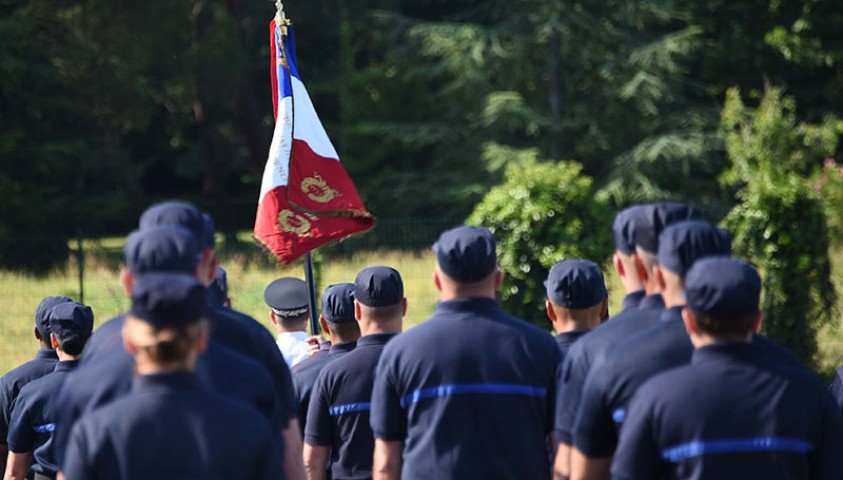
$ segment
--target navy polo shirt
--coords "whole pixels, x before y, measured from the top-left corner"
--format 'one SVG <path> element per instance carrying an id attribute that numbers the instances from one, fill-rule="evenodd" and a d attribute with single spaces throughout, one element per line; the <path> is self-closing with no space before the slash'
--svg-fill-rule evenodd
<path id="1" fill-rule="evenodd" d="M 628 403 L 639 386 L 656 374 L 675 367 L 686 365 L 690 362 L 694 349 L 687 334 L 681 315 L 682 307 L 678 306 L 664 310 L 657 325 L 616 346 L 611 356 L 605 355 L 593 365 L 593 373 L 588 375 L 573 432 L 573 444 L 581 451 L 591 457 L 603 457 L 612 455 L 617 444 L 617 433 L 625 419 Z M 770 361 L 792 368 L 802 368 L 793 355 L 759 335 L 754 335 L 753 341 Z"/>
<path id="2" fill-rule="evenodd" d="M 342 357 L 353 350 L 356 346 L 356 342 L 347 342 L 339 343 L 331 347 L 327 355 L 322 356 L 320 361 L 312 362 L 309 366 L 295 371 L 293 375 L 293 380 L 298 403 L 298 411 L 300 426 L 303 434 L 307 420 L 308 408 L 314 385 L 322 369 L 328 364 Z"/>
<path id="3" fill-rule="evenodd" d="M 8 372 L 0 378 L 0 444 L 5 444 L 13 405 L 18 394 L 23 386 L 36 379 L 53 372 L 58 361 L 57 353 L 51 349 L 41 349 L 36 354 L 35 358 Z"/>
<path id="4" fill-rule="evenodd" d="M 31 470 L 37 473 L 50 476 L 55 475 L 58 470 L 58 465 L 53 457 L 50 443 L 53 432 L 55 428 L 58 393 L 69 372 L 75 368 L 79 361 L 72 360 L 57 362 L 54 372 L 32 381 L 22 388 L 15 403 L 11 419 L 8 436 L 8 442 L 9 450 L 16 453 L 33 452 Z"/>
<path id="5" fill-rule="evenodd" d="M 282 401 L 288 419 L 296 418 L 297 413 L 295 394 L 289 370 L 272 336 L 267 329 L 251 317 L 231 309 L 212 304 L 210 295 L 204 315 L 210 325 L 210 338 L 238 352 L 259 362 L 271 376 L 276 394 Z M 96 359 L 98 355 L 113 348 L 122 347 L 122 327 L 126 317 L 125 313 L 106 322 L 95 331 L 90 342 L 86 347 L 83 359 L 83 364 Z"/>
<path id="6" fill-rule="evenodd" d="M 379 361 L 371 403 L 371 425 L 376 439 L 404 441 L 402 478 L 548 478 L 550 473 L 547 437 L 552 428 L 556 377 L 561 355 L 559 348 L 547 332 L 504 313 L 496 300 L 488 298 L 462 298 L 438 303 L 433 317 L 392 340 L 386 347 Z"/>
<path id="7" fill-rule="evenodd" d="M 589 330 L 577 330 L 575 331 L 565 332 L 555 336 L 555 340 L 560 349 L 562 355 L 561 359 L 564 360 L 568 352 L 574 343 L 581 337 L 587 333 L 589 333 Z"/>
<path id="8" fill-rule="evenodd" d="M 294 386 L 295 384 L 295 374 L 299 371 L 315 363 L 317 363 L 327 356 L 331 349 L 332 345 L 330 341 L 322 341 L 319 350 L 309 357 L 294 365 L 289 369 L 293 377 Z"/>
<path id="9" fill-rule="evenodd" d="M 805 370 L 787 368 L 769 358 L 762 346 L 744 343 L 723 343 L 702 347 L 694 352 L 691 364 L 657 375 L 642 385 L 632 399 L 612 467 L 613 478 L 620 480 L 645 478 L 742 479 L 825 479 L 840 478 L 843 471 L 843 421 L 824 386 Z"/>
<path id="10" fill-rule="evenodd" d="M 111 404 L 84 416 L 74 426 L 70 436 L 63 472 L 67 480 L 178 478 L 215 478 L 236 479 L 283 478 L 283 455 L 278 451 L 274 436 L 266 424 L 265 418 L 253 409 L 217 396 L 205 390 L 191 373 L 176 372 L 137 377 L 130 394 Z"/>
<path id="11" fill-rule="evenodd" d="M 646 295 L 645 290 L 639 290 L 625 295 L 622 301 L 622 311 L 632 308 L 637 308 Z"/>
<path id="12" fill-rule="evenodd" d="M 399 334 L 391 334 L 372 334 L 360 338 L 355 349 L 343 358 L 343 362 L 332 362 L 323 368 L 313 389 L 305 432 L 305 442 L 312 445 L 332 446 L 330 460 L 332 479 L 372 479 L 372 463 L 374 451 L 374 438 L 370 425 L 371 398 L 377 363 L 387 343 Z"/>
<path id="13" fill-rule="evenodd" d="M 572 433 L 587 376 L 595 361 L 613 346 L 649 328 L 657 323 L 664 306 L 663 299 L 659 293 L 642 298 L 637 308 L 627 309 L 600 325 L 573 345 L 566 356 L 558 383 L 558 391 L 554 432 L 557 440 L 568 444 L 572 444 Z"/>
<path id="14" fill-rule="evenodd" d="M 135 370 L 134 358 L 120 347 L 105 352 L 88 363 L 84 363 L 69 376 L 60 393 L 57 428 L 54 435 L 55 457 L 61 465 L 71 426 L 81 416 L 97 408 L 111 403 L 125 396 L 130 392 Z M 273 431 L 280 433 L 287 424 L 283 399 L 276 396 L 269 373 L 258 362 L 212 340 L 206 352 L 197 359 L 196 376 L 205 387 L 223 397 L 248 405 L 262 413 Z"/>

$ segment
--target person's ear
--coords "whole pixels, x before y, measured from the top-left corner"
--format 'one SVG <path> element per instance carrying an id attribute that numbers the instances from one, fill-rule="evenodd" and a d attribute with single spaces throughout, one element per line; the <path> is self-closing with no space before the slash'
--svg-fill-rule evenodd
<path id="1" fill-rule="evenodd" d="M 613 256 L 613 264 L 615 269 L 619 276 L 619 277 L 624 278 L 626 275 L 625 269 L 621 258 L 619 254 L 615 253 Z"/>
<path id="2" fill-rule="evenodd" d="M 601 319 L 605 319 L 609 317 L 609 301 L 608 297 L 607 297 L 603 299 L 601 308 L 600 313 L 600 317 Z"/>
<path id="3" fill-rule="evenodd" d="M 698 326 L 697 326 L 692 314 L 688 308 L 683 308 L 681 313 L 684 325 L 689 337 L 693 339 L 699 332 Z"/>
<path id="4" fill-rule="evenodd" d="M 548 318 L 552 324 L 556 321 L 557 317 L 552 305 L 552 302 L 548 299 L 547 298 L 545 304 L 546 310 L 546 314 Z"/>
<path id="5" fill-rule="evenodd" d="M 273 325 L 277 325 L 278 323 L 277 317 L 274 311 L 270 310 L 270 318 L 273 324 Z"/>
<path id="6" fill-rule="evenodd" d="M 40 341 L 42 340 L 42 336 L 40 332 L 37 327 L 35 328 L 34 329 L 34 335 L 36 339 Z"/>
<path id="7" fill-rule="evenodd" d="M 439 276 L 438 270 L 433 271 L 433 278 L 434 284 L 438 292 L 441 293 L 442 291 L 442 285 L 441 280 Z"/>
<path id="8" fill-rule="evenodd" d="M 666 287 L 666 283 L 663 270 L 660 265 L 654 265 L 653 269 L 655 277 L 655 281 L 660 291 L 665 291 Z"/>
<path id="9" fill-rule="evenodd" d="M 406 315 L 408 307 L 408 304 L 407 299 L 405 296 L 402 301 L 402 318 Z"/>
<path id="10" fill-rule="evenodd" d="M 496 291 L 500 286 L 502 281 L 502 274 L 501 270 L 497 269 L 495 275 L 495 282 L 494 287 Z"/>
<path id="11" fill-rule="evenodd" d="M 758 332 L 763 322 L 763 313 L 759 310 L 756 314 L 753 324 L 752 334 L 753 332 L 753 334 Z"/>
<path id="12" fill-rule="evenodd" d="M 634 267 L 639 280 L 646 285 L 649 278 L 649 274 L 643 262 L 639 256 L 635 255 L 633 258 Z"/>
<path id="13" fill-rule="evenodd" d="M 330 329 L 329 331 L 328 323 L 324 316 L 320 315 L 319 319 L 319 323 L 323 332 L 330 334 Z M 316 335 L 316 333 L 314 332 L 310 332 L 314 335 Z"/>
<path id="14" fill-rule="evenodd" d="M 120 279 L 127 297 L 131 297 L 133 282 L 134 278 L 132 274 L 128 271 L 129 270 L 125 268 L 121 270 Z"/>
<path id="15" fill-rule="evenodd" d="M 57 338 L 55 334 L 51 333 L 50 336 L 50 342 L 53 349 L 58 349 L 60 343 Z"/>
<path id="16" fill-rule="evenodd" d="M 354 302 L 355 319 L 359 322 L 362 318 L 362 309 L 359 302 L 356 299 Z"/>

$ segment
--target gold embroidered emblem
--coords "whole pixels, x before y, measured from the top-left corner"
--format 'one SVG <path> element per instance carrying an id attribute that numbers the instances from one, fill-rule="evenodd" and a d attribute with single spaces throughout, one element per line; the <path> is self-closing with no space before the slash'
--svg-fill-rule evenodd
<path id="1" fill-rule="evenodd" d="M 312 200 L 321 203 L 326 203 L 338 197 L 342 196 L 342 194 L 336 190 L 329 187 L 322 177 L 316 172 L 314 172 L 313 176 L 303 179 L 301 183 L 301 190 Z"/>
<path id="2" fill-rule="evenodd" d="M 302 215 L 296 213 L 288 209 L 284 209 L 279 212 L 277 219 L 276 228 L 286 232 L 294 233 L 300 236 L 311 236 L 310 230 L 312 225 L 308 218 Z"/>

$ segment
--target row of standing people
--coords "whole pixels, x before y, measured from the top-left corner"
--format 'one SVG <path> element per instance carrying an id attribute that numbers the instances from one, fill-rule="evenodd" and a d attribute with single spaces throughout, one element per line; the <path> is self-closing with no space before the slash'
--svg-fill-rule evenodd
<path id="1" fill-rule="evenodd" d="M 503 312 L 494 297 L 501 280 L 492 234 L 484 228 L 462 227 L 444 233 L 433 247 L 437 258 L 434 281 L 442 299 L 430 320 L 398 336 L 407 306 L 400 274 L 387 266 L 363 269 L 352 284 L 332 286 L 325 293 L 320 321 L 333 343 L 329 350 L 295 366 L 292 378 L 271 336 L 252 320 L 195 294 L 212 283 L 217 261 L 207 246 L 209 216 L 200 214 L 192 232 L 188 205 L 170 201 L 143 214 L 140 231 L 127 239 L 124 284 L 132 299 L 132 312 L 101 325 L 85 350 L 80 367 L 66 377 L 56 394 L 58 410 L 47 450 L 68 478 L 148 478 L 212 476 L 235 478 L 302 478 L 302 457 L 310 478 L 544 478 L 554 473 L 558 478 L 754 478 L 839 478 L 843 420 L 828 391 L 787 352 L 758 335 L 760 280 L 753 268 L 731 258 L 728 234 L 701 221 L 695 209 L 674 202 L 637 206 L 621 212 L 615 220 L 615 265 L 627 291 L 624 310 L 607 321 L 606 285 L 596 264 L 586 261 L 562 261 L 548 273 L 546 308 L 557 332 L 557 342 L 542 331 Z M 284 304 L 268 292 L 267 301 L 280 318 L 301 306 Z M 230 399 L 206 408 L 198 391 Z M 183 402 L 164 401 L 180 391 Z"/>

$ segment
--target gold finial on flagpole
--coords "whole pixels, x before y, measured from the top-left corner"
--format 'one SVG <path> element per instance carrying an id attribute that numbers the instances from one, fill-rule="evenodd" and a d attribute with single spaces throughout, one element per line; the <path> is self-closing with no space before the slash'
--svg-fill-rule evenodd
<path id="1" fill-rule="evenodd" d="M 275 5 L 277 10 L 275 18 L 275 23 L 281 30 L 282 35 L 287 35 L 287 26 L 291 24 L 290 20 L 286 18 L 284 10 L 284 6 L 281 0 L 276 0 Z"/>

